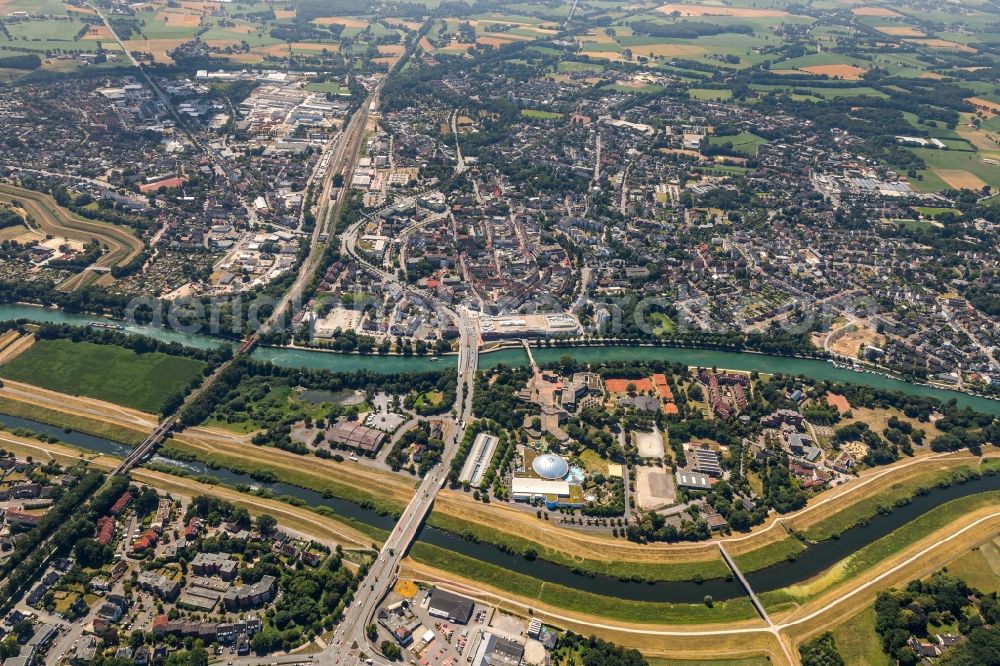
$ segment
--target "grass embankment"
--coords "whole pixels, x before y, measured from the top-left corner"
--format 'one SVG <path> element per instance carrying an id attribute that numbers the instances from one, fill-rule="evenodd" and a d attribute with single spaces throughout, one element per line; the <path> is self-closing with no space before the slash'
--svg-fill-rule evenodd
<path id="1" fill-rule="evenodd" d="M 59 339 L 37 341 L 32 347 L 0 367 L 0 376 L 62 393 L 87 396 L 149 412 L 158 412 L 168 398 L 182 390 L 204 371 L 207 364 L 199 360 L 155 352 L 140 354 L 121 347 Z"/>
<path id="2" fill-rule="evenodd" d="M 274 480 L 322 494 L 358 503 L 385 514 L 400 515 L 408 498 L 401 500 L 392 498 L 395 493 L 379 492 L 379 487 L 365 482 L 364 469 L 359 465 L 310 458 L 250 444 L 243 445 L 243 451 L 236 452 L 220 447 L 214 451 L 209 446 L 185 440 L 185 435 L 181 434 L 165 442 L 160 449 L 161 454 L 175 459 L 201 462 L 212 468 L 222 468 L 265 480 Z"/>
<path id="3" fill-rule="evenodd" d="M 135 446 L 145 438 L 146 434 L 142 431 L 124 427 L 111 422 L 88 418 L 83 416 L 55 410 L 31 403 L 0 397 L 0 413 L 37 421 L 51 425 L 107 439 L 124 444 Z"/>
<path id="4" fill-rule="evenodd" d="M 97 454 L 60 443 L 56 444 L 31 439 L 0 431 L 0 448 L 19 457 L 31 456 L 35 461 L 44 461 L 53 460 L 64 465 L 71 466 L 78 463 L 82 460 L 88 462 L 93 466 L 103 470 L 114 469 L 120 461 L 113 457 Z"/>
<path id="5" fill-rule="evenodd" d="M 705 579 L 724 577 L 729 571 L 722 559 L 695 560 L 687 562 L 647 562 L 591 559 L 568 555 L 557 547 L 545 546 L 540 542 L 505 532 L 501 533 L 479 524 L 435 511 L 427 521 L 430 525 L 461 536 L 471 535 L 476 541 L 492 544 L 506 551 L 520 554 L 530 549 L 535 551 L 539 558 L 585 573 L 605 575 L 622 579 L 657 581 L 689 581 L 699 576 Z"/>
<path id="6" fill-rule="evenodd" d="M 793 537 L 789 536 L 777 541 L 772 542 L 750 551 L 732 556 L 740 570 L 745 573 L 759 570 L 796 557 L 807 548 L 803 543 Z"/>
<path id="7" fill-rule="evenodd" d="M 878 494 L 870 494 L 839 510 L 831 513 L 802 531 L 803 535 L 811 541 L 821 541 L 829 539 L 867 520 L 899 503 L 906 503 L 924 489 L 950 485 L 967 473 L 1000 468 L 1000 459 L 991 459 L 978 466 L 966 464 L 949 469 L 939 469 L 927 470 L 889 484 L 879 490 Z"/>
<path id="8" fill-rule="evenodd" d="M 806 583 L 760 594 L 760 598 L 769 612 L 775 612 L 806 603 L 825 592 L 862 574 L 878 564 L 957 520 L 979 509 L 998 506 L 1000 502 L 1000 491 L 989 491 L 950 501 L 933 509 L 882 538 L 860 549 L 831 567 L 821 575 Z"/>
<path id="9" fill-rule="evenodd" d="M 503 590 L 511 594 L 579 613 L 636 624 L 674 624 L 679 625 L 730 622 L 755 619 L 756 615 L 748 599 L 743 597 L 723 602 L 715 602 L 711 608 L 704 604 L 673 604 L 624 600 L 585 592 L 546 582 L 471 558 L 428 544 L 417 542 L 408 555 L 419 563 Z"/>

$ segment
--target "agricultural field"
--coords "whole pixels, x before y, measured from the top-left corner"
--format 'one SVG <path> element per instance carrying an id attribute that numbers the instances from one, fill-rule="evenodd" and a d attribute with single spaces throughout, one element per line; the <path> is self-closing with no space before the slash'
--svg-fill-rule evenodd
<path id="1" fill-rule="evenodd" d="M 158 412 L 169 398 L 189 385 L 207 366 L 202 361 L 155 352 L 141 354 L 119 347 L 60 339 L 38 341 L 31 348 L 0 367 L 0 377 L 31 384 L 57 392 L 90 397 L 149 412 Z"/>

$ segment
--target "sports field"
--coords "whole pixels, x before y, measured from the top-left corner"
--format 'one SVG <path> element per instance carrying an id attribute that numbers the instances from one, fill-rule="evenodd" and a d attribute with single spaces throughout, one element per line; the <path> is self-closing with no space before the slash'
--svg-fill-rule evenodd
<path id="1" fill-rule="evenodd" d="M 31 348 L 0 367 L 0 377 L 35 385 L 58 392 L 93 397 L 148 412 L 158 412 L 168 397 L 180 391 L 204 370 L 206 364 L 202 361 L 155 352 L 140 354 L 120 347 L 59 339 L 38 341 Z"/>
<path id="2" fill-rule="evenodd" d="M 764 139 L 749 132 L 745 132 L 738 135 L 720 136 L 713 136 L 709 137 L 709 143 L 713 145 L 723 145 L 728 143 L 732 144 L 733 151 L 742 154 L 752 157 L 756 156 L 759 147 L 768 142 Z"/>

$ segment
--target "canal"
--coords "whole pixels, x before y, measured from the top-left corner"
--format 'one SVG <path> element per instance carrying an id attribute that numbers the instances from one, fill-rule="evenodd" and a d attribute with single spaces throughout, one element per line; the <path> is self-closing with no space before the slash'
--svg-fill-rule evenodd
<path id="1" fill-rule="evenodd" d="M 595 347 L 538 348 L 533 352 L 538 363 L 556 362 L 566 354 L 581 363 L 657 360 L 694 366 L 806 376 L 818 380 L 859 384 L 878 389 L 896 390 L 946 401 L 954 399 L 958 405 L 1000 417 L 1000 401 L 950 390 L 915 384 L 882 375 L 839 368 L 821 360 L 728 351 L 671 347 L 611 346 Z M 457 355 L 445 355 L 436 360 L 428 356 L 390 356 L 345 354 L 301 349 L 262 347 L 253 351 L 253 358 L 284 367 L 300 367 L 341 372 L 367 370 L 379 373 L 420 372 L 456 368 Z M 85 325 L 99 318 L 65 312 L 58 309 L 15 304 L 0 304 L 0 321 L 23 318 L 43 322 Z M 183 333 L 159 327 L 123 323 L 126 332 L 146 335 L 159 340 L 200 348 L 211 348 L 229 342 L 209 335 Z M 522 366 L 527 364 L 527 355 L 521 347 L 515 347 L 480 354 L 480 368 L 490 368 L 499 365 Z"/>
<path id="2" fill-rule="evenodd" d="M 577 574 L 568 568 L 542 559 L 528 560 L 521 556 L 507 553 L 490 544 L 468 541 L 457 535 L 426 525 L 418 536 L 420 541 L 543 581 L 594 594 L 635 601 L 682 603 L 701 603 L 706 594 L 720 601 L 743 596 L 743 591 L 736 581 L 709 579 L 702 582 L 676 581 L 650 583 L 619 580 L 610 576 Z M 782 588 L 816 576 L 839 561 L 946 502 L 982 492 L 1000 490 L 1000 476 L 986 476 L 944 488 L 935 487 L 927 494 L 914 497 L 910 503 L 887 514 L 877 514 L 866 523 L 846 530 L 837 538 L 808 545 L 795 561 L 785 561 L 746 575 L 751 585 L 759 593 Z M 325 496 L 320 493 L 281 482 L 258 481 L 249 475 L 225 469 L 213 469 L 202 463 L 175 460 L 156 455 L 153 460 L 193 476 L 210 476 L 229 486 L 248 486 L 266 490 L 277 496 L 288 496 L 301 500 L 311 507 L 326 506 L 336 514 L 385 531 L 393 530 L 395 519 L 347 500 Z M 24 428 L 55 437 L 77 448 L 122 458 L 131 448 L 110 440 L 73 431 L 67 432 L 59 428 L 32 420 L 0 414 L 0 423 L 8 429 Z"/>

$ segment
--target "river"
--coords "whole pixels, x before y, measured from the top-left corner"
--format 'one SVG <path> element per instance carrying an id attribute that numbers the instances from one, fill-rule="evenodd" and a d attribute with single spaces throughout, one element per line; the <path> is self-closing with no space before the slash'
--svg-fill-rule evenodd
<path id="1" fill-rule="evenodd" d="M 467 541 L 457 535 L 426 525 L 418 536 L 420 541 L 544 581 L 595 594 L 635 601 L 682 603 L 701 603 L 706 594 L 720 601 L 743 596 L 744 592 L 737 582 L 711 578 L 702 582 L 680 581 L 649 583 L 620 581 L 608 576 L 587 576 L 574 573 L 571 569 L 540 559 L 530 561 L 519 555 L 508 554 L 490 544 Z M 784 561 L 748 574 L 749 583 L 758 593 L 779 589 L 811 578 L 846 557 L 945 502 L 981 492 L 1000 490 L 1000 476 L 987 476 L 943 489 L 935 487 L 927 495 L 917 496 L 910 503 L 887 514 L 877 514 L 865 524 L 848 529 L 837 538 L 809 545 L 793 562 Z M 263 482 L 227 469 L 213 469 L 202 463 L 173 460 L 162 456 L 155 456 L 153 461 L 175 467 L 189 474 L 211 476 L 230 486 L 249 485 L 302 500 L 310 507 L 326 506 L 336 514 L 387 531 L 393 529 L 395 520 L 347 500 L 324 497 L 321 493 L 280 482 Z M 60 438 L 64 442 L 78 448 L 121 458 L 130 451 L 130 447 L 110 440 L 73 431 L 68 433 L 59 428 L 32 420 L 0 414 L 0 423 L 9 429 L 24 428 Z"/>
<path id="2" fill-rule="evenodd" d="M 954 399 L 958 405 L 1000 417 L 1000 401 L 955 391 L 920 385 L 872 373 L 850 371 L 821 360 L 717 350 L 668 347 L 612 346 L 598 347 L 537 348 L 534 352 L 537 363 L 554 362 L 566 354 L 583 363 L 599 363 L 606 361 L 661 360 L 695 366 L 807 376 L 814 379 L 859 384 L 881 389 L 903 391 L 915 395 L 935 397 L 943 401 Z M 390 356 L 347 354 L 299 349 L 263 347 L 253 350 L 253 358 L 285 367 L 301 367 L 342 372 L 365 370 L 381 373 L 419 372 L 456 368 L 457 355 L 445 355 L 436 360 L 429 356 Z M 0 304 L 0 321 L 23 318 L 44 322 L 85 325 L 100 318 L 64 312 L 58 309 L 16 304 Z M 146 335 L 159 340 L 178 343 L 197 348 L 211 348 L 228 342 L 222 339 L 202 334 L 186 333 L 149 325 L 126 324 L 110 319 L 106 321 L 124 324 L 126 332 Z M 480 368 L 490 368 L 500 364 L 522 366 L 527 364 L 527 355 L 521 347 L 515 347 L 480 354 Z"/>

